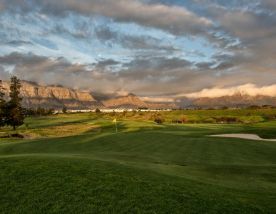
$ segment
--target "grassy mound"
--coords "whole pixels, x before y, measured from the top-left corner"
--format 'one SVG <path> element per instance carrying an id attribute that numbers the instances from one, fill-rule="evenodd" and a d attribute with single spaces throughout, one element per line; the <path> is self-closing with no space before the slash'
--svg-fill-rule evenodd
<path id="1" fill-rule="evenodd" d="M 33 139 L 0 139 L 0 213 L 276 213 L 275 201 L 276 197 L 276 142 L 270 142 L 207 137 L 212 134 L 245 132 L 260 134 L 270 137 L 275 137 L 276 122 L 267 122 L 249 125 L 233 124 L 188 124 L 174 125 L 166 123 L 161 125 L 157 125 L 149 121 L 118 120 L 119 133 L 116 134 L 111 118 L 97 116 L 89 114 L 69 114 L 49 117 L 28 119 L 28 128 L 22 126 L 18 132 L 22 133 L 37 134 Z M 58 130 L 54 127 L 63 127 Z M 40 136 L 36 133 L 45 133 Z"/>

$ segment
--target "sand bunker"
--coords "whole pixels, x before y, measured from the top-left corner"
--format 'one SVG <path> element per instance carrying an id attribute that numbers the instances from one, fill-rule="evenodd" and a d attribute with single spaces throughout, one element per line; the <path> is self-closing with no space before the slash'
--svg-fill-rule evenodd
<path id="1" fill-rule="evenodd" d="M 244 139 L 255 140 L 270 141 L 275 141 L 276 143 L 276 139 L 264 139 L 258 136 L 259 135 L 251 134 L 221 134 L 217 135 L 210 135 L 213 137 L 218 137 L 233 138 L 239 138 Z"/>

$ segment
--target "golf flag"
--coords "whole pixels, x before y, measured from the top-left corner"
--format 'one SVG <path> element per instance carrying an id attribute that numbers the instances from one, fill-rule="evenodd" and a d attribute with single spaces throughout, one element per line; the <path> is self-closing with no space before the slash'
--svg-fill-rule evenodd
<path id="1" fill-rule="evenodd" d="M 118 132 L 117 123 L 116 117 L 115 120 L 114 118 L 112 122 L 115 123 L 115 128 L 116 134 Z"/>

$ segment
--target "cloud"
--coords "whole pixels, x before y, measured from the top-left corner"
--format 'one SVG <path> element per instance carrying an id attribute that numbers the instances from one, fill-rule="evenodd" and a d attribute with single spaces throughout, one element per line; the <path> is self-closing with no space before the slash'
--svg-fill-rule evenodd
<path id="1" fill-rule="evenodd" d="M 78 84 L 74 84 L 74 77 L 81 81 L 85 80 L 85 75 L 88 71 L 87 72 L 85 65 L 73 64 L 61 57 L 61 58 L 52 59 L 42 56 L 38 56 L 31 53 L 27 54 L 22 54 L 15 52 L 8 55 L 0 57 L 0 64 L 7 66 L 15 66 L 11 74 L 16 75 L 21 79 L 28 80 L 44 84 L 63 84 L 67 86 L 76 87 L 81 87 L 81 82 Z"/>
<path id="2" fill-rule="evenodd" d="M 235 36 L 242 39 L 242 40 L 250 42 L 252 38 L 253 39 L 259 38 L 259 39 L 273 35 L 275 35 L 275 30 L 272 26 L 276 23 L 275 16 L 274 18 L 269 16 L 269 14 L 258 14 L 251 11 L 246 11 L 238 10 L 236 11 L 231 11 L 224 13 L 225 14 L 220 17 L 221 26 L 227 30 Z"/>
<path id="3" fill-rule="evenodd" d="M 6 73 L 6 69 L 2 66 L 0 64 L 0 80 L 8 80 L 9 79 L 11 75 L 7 72 Z"/>
<path id="4" fill-rule="evenodd" d="M 5 43 L 6 45 L 15 46 L 15 47 L 29 45 L 33 45 L 33 43 L 28 41 L 20 40 L 13 40 Z"/>
<path id="5" fill-rule="evenodd" d="M 183 7 L 174 6 L 170 6 L 162 4 L 149 4 L 136 0 L 83 0 L 76 1 L 70 0 L 61 0 L 57 1 L 53 0 L 39 0 L 33 3 L 37 3 L 37 8 L 40 8 L 41 12 L 55 15 L 57 16 L 64 15 L 68 12 L 73 12 L 89 16 L 98 15 L 109 17 L 119 22 L 133 22 L 145 26 L 158 28 L 177 34 L 198 34 L 204 32 L 206 27 L 212 26 L 212 21 L 204 17 L 201 17 Z M 19 8 L 24 11 L 32 10 L 33 6 L 30 2 L 32 1 L 4 0 L 4 7 L 6 4 L 9 9 Z"/>
<path id="6" fill-rule="evenodd" d="M 101 41 L 111 45 L 110 46 L 113 44 L 122 46 L 122 48 L 129 49 L 133 51 L 147 51 L 151 50 L 156 52 L 166 52 L 166 54 L 172 54 L 173 52 L 177 52 L 180 50 L 176 48 L 171 44 L 165 43 L 161 39 L 155 38 L 149 35 L 130 35 L 128 34 L 115 31 L 106 26 L 100 26 L 95 29 L 95 34 L 97 38 Z"/>
<path id="7" fill-rule="evenodd" d="M 0 56 L 0 65 L 0 73 L 3 78 L 5 74 L 5 80 L 12 74 L 17 76 L 21 79 L 39 83 L 43 85 L 63 85 L 72 88 L 85 89 L 109 93 L 114 91 L 121 90 L 121 86 L 124 85 L 123 80 L 121 80 L 113 73 L 108 71 L 106 67 L 113 65 L 117 65 L 118 62 L 111 59 L 107 60 L 102 60 L 95 64 L 87 65 L 69 62 L 69 61 L 62 57 L 56 58 L 50 58 L 43 56 L 39 56 L 31 53 L 27 54 L 23 54 L 15 52 L 8 55 Z M 9 66 L 14 66 L 10 74 L 5 67 Z"/>
<path id="8" fill-rule="evenodd" d="M 274 10 L 275 13 L 276 5 L 276 1 L 274 0 L 264 0 L 260 2 L 266 7 L 271 10 Z"/>
<path id="9" fill-rule="evenodd" d="M 0 2 L 0 11 L 4 10 L 5 9 L 4 4 L 3 2 Z"/>
<path id="10" fill-rule="evenodd" d="M 123 65 L 131 69 L 140 70 L 142 70 L 140 71 L 149 69 L 153 71 L 159 72 L 164 71 L 170 71 L 176 69 L 182 68 L 182 69 L 190 67 L 192 64 L 193 63 L 187 60 L 174 57 L 173 58 L 161 57 L 152 57 L 149 61 L 147 57 L 143 57 L 139 58 L 139 56 L 130 62 Z"/>
<path id="11" fill-rule="evenodd" d="M 154 95 L 174 96 L 176 94 L 187 94 L 198 93 L 205 88 L 210 95 L 228 92 L 237 85 L 242 86 L 248 83 L 259 85 L 275 85 L 276 75 L 276 14 L 273 10 L 275 4 L 273 0 L 253 1 L 243 0 L 239 1 L 211 0 L 187 1 L 192 2 L 192 6 L 184 2 L 177 1 L 119 0 L 82 0 L 78 1 L 68 0 L 55 1 L 51 0 L 0 0 L 0 10 L 6 9 L 6 13 L 0 14 L 0 25 L 1 51 L 0 55 L 1 77 L 11 70 L 21 78 L 47 84 L 62 84 L 69 87 L 83 88 L 104 92 L 133 92 L 146 97 L 154 97 Z M 30 52 L 35 54 L 24 54 Z"/>
<path id="12" fill-rule="evenodd" d="M 236 94 L 241 94 L 253 96 L 259 96 L 257 95 L 268 96 L 276 96 L 276 84 L 267 86 L 259 87 L 254 84 L 246 84 L 242 85 L 233 87 L 223 88 L 213 87 L 215 88 L 204 89 L 198 92 L 191 93 L 179 95 L 180 96 L 185 96 L 191 98 L 195 98 L 206 97 L 215 98 L 225 96 L 232 96 Z"/>
<path id="13" fill-rule="evenodd" d="M 263 75 L 262 73 L 242 72 L 235 71 L 218 75 L 218 71 L 209 68 L 211 64 L 201 64 L 202 68 L 198 70 L 194 68 L 194 64 L 184 59 L 160 57 L 151 58 L 151 60 L 144 58 L 137 58 L 128 63 L 121 64 L 120 62 L 113 59 L 103 59 L 95 63 L 89 65 L 72 63 L 62 57 L 58 58 L 51 58 L 35 55 L 31 53 L 27 54 L 22 54 L 15 52 L 8 55 L 0 56 L 0 63 L 1 77 L 10 75 L 4 67 L 13 66 L 12 73 L 16 75 L 21 79 L 32 81 L 42 84 L 49 84 L 62 85 L 73 88 L 86 89 L 104 93 L 131 92 L 144 97 L 159 98 L 164 98 L 163 101 L 170 99 L 176 99 L 181 96 L 209 96 L 228 95 L 235 92 L 239 89 L 241 91 L 248 91 L 252 94 L 257 93 L 253 85 L 243 85 L 248 82 L 265 85 L 270 82 L 275 83 L 276 74 L 269 76 Z M 275 88 L 266 88 L 262 88 L 263 95 L 271 93 Z M 122 66 L 122 69 L 116 71 L 108 69 L 111 66 Z M 242 85 L 239 88 L 232 86 L 234 84 Z M 201 91 L 202 88 L 206 88 L 205 90 Z"/>
<path id="14" fill-rule="evenodd" d="M 98 27 L 95 29 L 95 33 L 97 37 L 97 38 L 104 42 L 107 41 L 115 39 L 115 40 L 118 39 L 119 36 L 118 33 L 112 30 L 108 27 L 104 26 L 100 26 L 102 27 Z"/>
<path id="15" fill-rule="evenodd" d="M 27 54 L 22 54 L 18 52 L 14 52 L 8 55 L 5 55 L 0 57 L 0 63 L 4 65 L 26 65 L 29 66 L 27 65 L 41 64 L 48 60 L 47 59 L 46 57 L 38 56 L 31 53 Z"/>
<path id="16" fill-rule="evenodd" d="M 94 63 L 95 67 L 95 68 L 100 69 L 104 69 L 102 70 L 109 68 L 111 66 L 116 66 L 120 64 L 121 63 L 112 59 L 102 59 L 104 60 L 100 60 L 96 63 Z"/>
<path id="17" fill-rule="evenodd" d="M 120 63 L 112 59 L 105 59 L 91 65 L 87 65 L 72 63 L 63 58 L 49 58 L 32 54 L 21 54 L 16 52 L 4 56 L 0 56 L 0 64 L 7 66 L 14 66 L 12 73 L 23 79 L 33 81 L 42 84 L 61 84 L 68 87 L 89 89 L 95 91 L 113 93 L 119 91 L 127 91 L 141 94 L 170 93 L 190 87 L 194 90 L 195 81 L 202 83 L 201 80 L 207 79 L 208 74 L 202 75 L 199 73 L 195 73 L 189 69 L 191 62 L 181 59 L 156 57 L 150 61 L 146 59 L 136 59 L 128 63 L 122 64 L 123 69 L 116 72 L 107 68 L 110 66 L 118 66 Z M 183 86 L 183 80 L 191 82 Z"/>
<path id="18" fill-rule="evenodd" d="M 140 97 L 141 100 L 146 102 L 150 102 L 163 103 L 168 103 L 173 102 L 176 100 L 172 97 Z"/>
<path id="19" fill-rule="evenodd" d="M 219 35 L 223 38 L 227 35 L 231 38 L 236 38 L 238 42 L 234 42 L 234 47 L 230 45 L 232 43 L 226 42 L 223 46 L 222 52 L 213 56 L 213 60 L 217 63 L 216 69 L 227 73 L 229 69 L 238 73 L 237 76 L 232 77 L 238 79 L 244 78 L 243 73 L 248 74 L 252 78 L 258 76 L 263 76 L 262 79 L 266 76 L 268 81 L 270 76 L 271 78 L 275 75 L 276 65 L 275 59 L 276 55 L 276 27 L 276 13 L 267 10 L 267 5 L 270 5 L 272 9 L 275 4 L 273 0 L 264 0 L 257 2 L 258 1 L 250 2 L 252 4 L 245 6 L 246 1 L 238 2 L 232 2 L 234 5 L 228 6 L 226 1 L 219 1 L 219 3 L 225 2 L 222 7 L 215 3 L 216 1 L 210 1 L 214 4 L 208 8 L 210 15 L 219 23 L 215 33 Z M 255 78 L 254 83 L 258 82 L 259 80 Z"/>

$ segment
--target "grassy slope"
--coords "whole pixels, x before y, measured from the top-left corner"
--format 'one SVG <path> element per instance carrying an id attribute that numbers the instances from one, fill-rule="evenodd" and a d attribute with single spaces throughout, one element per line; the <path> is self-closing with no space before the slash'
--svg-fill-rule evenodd
<path id="1" fill-rule="evenodd" d="M 21 132 L 38 136 L 43 133 L 42 139 L 18 140 L 13 141 L 0 139 L 0 196 L 0 213 L 96 213 L 100 212 L 119 213 L 139 213 L 143 212 L 158 213 L 276 213 L 276 208 L 274 204 L 276 197 L 276 143 L 235 139 L 212 138 L 205 135 L 218 133 L 245 132 L 260 133 L 264 136 L 275 137 L 276 123 L 272 122 L 253 125 L 218 125 L 212 124 L 168 125 L 157 126 L 150 122 L 124 121 L 119 123 L 120 133 L 116 134 L 110 120 L 96 118 L 88 114 L 55 116 L 48 118 L 42 118 L 28 119 L 28 131 L 23 126 Z M 69 124 L 71 133 L 73 129 L 75 136 L 60 137 L 67 129 Z M 82 126 L 90 126 L 87 130 Z"/>

